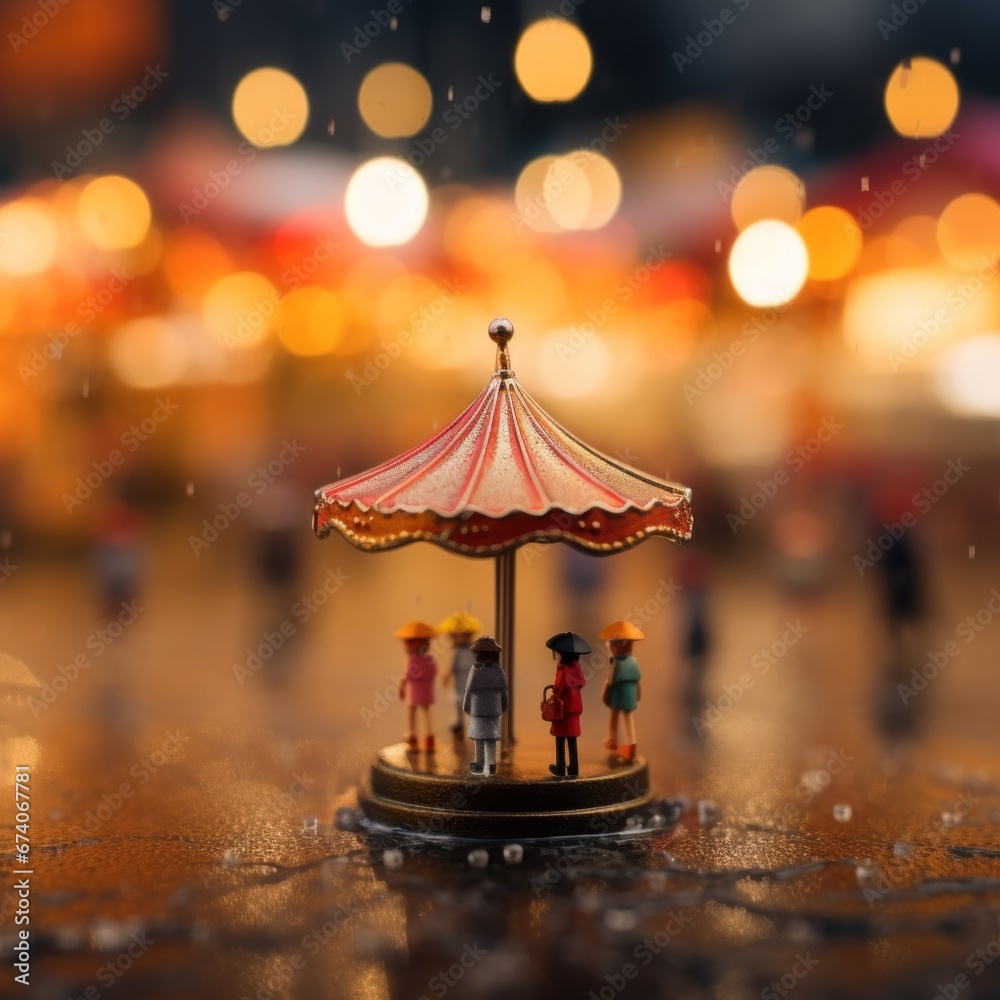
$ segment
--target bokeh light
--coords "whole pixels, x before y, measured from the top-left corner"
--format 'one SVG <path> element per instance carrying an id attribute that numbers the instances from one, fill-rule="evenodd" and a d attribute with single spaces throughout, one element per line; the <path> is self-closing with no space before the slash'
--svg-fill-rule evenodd
<path id="1" fill-rule="evenodd" d="M 254 145 L 261 148 L 285 146 L 295 142 L 303 132 L 309 119 L 309 102 L 305 90 L 296 78 L 284 70 L 272 67 L 262 67 L 247 74 L 241 79 L 234 92 L 232 103 L 233 120 L 241 134 Z"/>
<path id="2" fill-rule="evenodd" d="M 0 273 L 13 276 L 25 276 L 39 273 L 50 267 L 54 260 L 58 249 L 58 230 L 49 207 L 38 199 L 24 198 L 0 206 L 0 233 L 3 237 L 0 241 Z"/>
<path id="3" fill-rule="evenodd" d="M 150 316 L 133 320 L 119 327 L 112 337 L 108 351 L 109 363 L 116 376 L 128 386 L 138 389 L 154 389 L 173 384 L 180 380 L 187 366 L 188 352 L 185 339 L 166 318 Z"/>
<path id="4" fill-rule="evenodd" d="M 595 230 L 604 227 L 614 216 L 620 204 L 622 192 L 621 181 L 617 170 L 608 158 L 593 151 L 581 149 L 574 152 L 569 156 L 583 173 L 588 185 L 589 199 L 588 207 L 580 227 L 587 230 Z"/>
<path id="5" fill-rule="evenodd" d="M 85 235 L 97 246 L 109 250 L 125 249 L 136 246 L 144 240 L 150 227 L 151 211 L 149 202 L 141 187 L 129 178 L 117 175 L 109 175 L 97 178 L 88 183 L 81 193 L 77 203 L 77 219 Z"/>
<path id="6" fill-rule="evenodd" d="M 736 291 L 745 302 L 758 307 L 782 305 L 792 300 L 802 288 L 809 270 L 809 258 L 805 242 L 795 229 L 783 222 L 772 220 L 765 220 L 752 224 L 738 236 L 731 250 L 728 263 L 730 279 Z"/>
<path id="7" fill-rule="evenodd" d="M 827 281 L 841 278 L 848 274 L 856 265 L 862 251 L 862 233 L 853 216 L 842 208 L 831 206 L 820 206 L 806 213 L 798 223 L 797 230 L 805 243 L 809 257 L 809 268 L 808 275 L 810 279 Z"/>
<path id="8" fill-rule="evenodd" d="M 209 332 L 230 349 L 245 348 L 260 342 L 273 327 L 277 318 L 279 299 L 278 292 L 268 279 L 256 272 L 244 271 L 227 275 L 216 281 L 208 291 L 202 304 L 202 316 Z"/>
<path id="9" fill-rule="evenodd" d="M 318 356 L 330 352 L 339 340 L 343 323 L 343 311 L 335 293 L 312 285 L 290 291 L 281 301 L 279 338 L 285 347 L 293 354 L 304 357 Z"/>
<path id="10" fill-rule="evenodd" d="M 884 98 L 886 112 L 893 127 L 901 135 L 914 138 L 938 136 L 949 128 L 957 114 L 959 103 L 959 91 L 957 83 L 947 67 L 933 59 L 925 57 L 916 57 L 899 64 L 892 73 L 886 86 Z"/>
<path id="11" fill-rule="evenodd" d="M 1000 204 L 986 194 L 970 193 L 957 197 L 946 206 L 938 220 L 937 238 L 940 249 L 946 260 L 954 267 L 965 270 L 973 270 L 991 264 L 1000 252 Z"/>
<path id="12" fill-rule="evenodd" d="M 960 415 L 990 417 L 1000 417 L 1000 333 L 987 333 L 952 345 L 941 358 L 936 372 L 935 387 L 939 400 L 950 411 Z"/>
<path id="13" fill-rule="evenodd" d="M 228 253 L 214 236 L 195 226 L 187 225 L 171 231 L 165 239 L 163 263 L 164 276 L 172 292 L 179 298 L 189 302 L 200 302 L 210 286 L 232 270 L 232 262 Z"/>
<path id="14" fill-rule="evenodd" d="M 540 382 L 546 395 L 559 398 L 585 397 L 601 390 L 610 379 L 613 359 L 604 338 L 598 333 L 571 327 L 553 331 L 543 338 L 538 345 L 535 376 Z"/>
<path id="15" fill-rule="evenodd" d="M 522 87 L 529 96 L 539 102 L 563 102 L 572 100 L 580 94 L 588 82 L 592 68 L 592 56 L 589 42 L 581 30 L 567 21 L 554 17 L 548 17 L 532 24 L 523 32 L 516 48 L 514 62 L 516 75 Z"/>
<path id="16" fill-rule="evenodd" d="M 766 165 L 749 170 L 736 185 L 731 201 L 730 210 L 737 229 L 742 231 L 754 223 L 768 219 L 782 221 L 793 227 L 801 217 L 805 201 L 805 189 L 803 183 L 794 173 L 780 166 Z"/>
<path id="17" fill-rule="evenodd" d="M 929 215 L 912 215 L 901 221 L 895 228 L 886 247 L 886 265 L 891 268 L 904 268 L 923 267 L 937 263 L 941 259 L 937 239 L 937 219 Z"/>
<path id="18" fill-rule="evenodd" d="M 362 164 L 351 177 L 345 195 L 345 211 L 349 227 L 361 241 L 371 246 L 395 246 L 405 244 L 420 231 L 426 218 L 429 201 L 426 185 L 415 169 L 403 160 L 392 157 L 379 157 Z"/>
<path id="19" fill-rule="evenodd" d="M 362 118 L 371 131 L 382 138 L 409 137 L 415 135 L 426 125 L 432 111 L 432 95 L 430 86 L 424 76 L 414 68 L 399 62 L 391 62 L 375 67 L 365 77 L 358 92 L 358 106 Z"/>

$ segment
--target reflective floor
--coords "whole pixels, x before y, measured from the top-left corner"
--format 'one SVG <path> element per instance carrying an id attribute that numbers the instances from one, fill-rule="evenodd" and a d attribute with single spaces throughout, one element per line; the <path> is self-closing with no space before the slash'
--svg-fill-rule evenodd
<path id="1" fill-rule="evenodd" d="M 786 571 L 748 559 L 717 563 L 710 605 L 714 644 L 704 675 L 692 674 L 678 651 L 683 606 L 672 594 L 679 550 L 657 540 L 605 563 L 602 587 L 567 601 L 561 549 L 529 550 L 520 554 L 516 690 L 520 744 L 546 755 L 552 746 L 536 707 L 552 667 L 543 639 L 566 627 L 592 638 L 607 621 L 637 614 L 648 638 L 636 651 L 645 674 L 637 737 L 662 803 L 651 828 L 617 837 L 486 849 L 341 828 L 371 754 L 402 736 L 405 719 L 393 695 L 404 658 L 391 630 L 410 617 L 436 619 L 465 606 L 490 620 L 491 567 L 422 546 L 367 558 L 334 540 L 309 547 L 310 569 L 290 592 L 267 595 L 251 583 L 237 538 L 193 556 L 182 525 L 165 524 L 151 542 L 147 582 L 132 608 L 110 617 L 99 608 L 83 563 L 38 559 L 4 583 L 1 606 L 3 716 L 0 785 L 11 802 L 16 765 L 30 766 L 31 997 L 592 997 L 979 997 L 996 996 L 1000 984 L 1000 755 L 996 743 L 996 628 L 989 605 L 995 582 L 983 553 L 938 559 L 929 618 L 890 639 L 873 577 L 855 574 L 849 553 L 833 559 L 825 586 L 804 590 Z M 4 806 L 0 934 L 7 955 L 15 941 L 15 824 Z M 598 749 L 607 725 L 596 667 L 585 690 L 582 743 Z M 439 739 L 450 739 L 451 694 L 442 685 L 434 712 Z"/>

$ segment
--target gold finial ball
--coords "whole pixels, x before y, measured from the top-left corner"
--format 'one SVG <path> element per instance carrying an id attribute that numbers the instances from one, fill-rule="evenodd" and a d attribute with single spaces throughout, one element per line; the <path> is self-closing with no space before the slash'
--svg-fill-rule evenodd
<path id="1" fill-rule="evenodd" d="M 497 318 L 490 323 L 488 330 L 490 338 L 502 349 L 513 336 L 514 330 L 512 323 L 507 318 Z"/>

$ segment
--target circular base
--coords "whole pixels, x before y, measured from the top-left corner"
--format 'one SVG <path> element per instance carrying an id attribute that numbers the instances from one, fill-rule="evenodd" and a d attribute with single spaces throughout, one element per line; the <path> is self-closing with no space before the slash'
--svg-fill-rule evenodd
<path id="1" fill-rule="evenodd" d="M 360 804 L 369 819 L 420 834 L 448 834 L 483 839 L 585 836 L 623 830 L 630 816 L 650 806 L 653 801 L 645 758 L 625 763 L 613 757 L 582 760 L 578 777 L 554 777 L 547 771 L 554 758 L 536 749 L 504 748 L 496 774 L 486 777 L 470 772 L 467 743 L 430 752 L 410 751 L 405 743 L 383 748 L 373 760 L 368 784 L 360 792 Z"/>

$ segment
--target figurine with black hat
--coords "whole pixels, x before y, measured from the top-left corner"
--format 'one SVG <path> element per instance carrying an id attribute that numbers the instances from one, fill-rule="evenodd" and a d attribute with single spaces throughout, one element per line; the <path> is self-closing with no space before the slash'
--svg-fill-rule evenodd
<path id="1" fill-rule="evenodd" d="M 550 773 L 558 777 L 574 777 L 579 775 L 577 740 L 581 733 L 580 718 L 583 712 L 582 689 L 587 682 L 579 661 L 580 656 L 590 653 L 590 647 L 582 637 L 571 631 L 555 634 L 546 641 L 546 646 L 552 651 L 553 659 L 559 660 L 553 686 L 553 697 L 561 706 L 561 717 L 551 719 L 550 734 L 556 738 L 556 763 L 549 766 Z M 568 742 L 569 762 L 567 767 L 566 754 Z"/>
<path id="2" fill-rule="evenodd" d="M 496 746 L 501 737 L 501 721 L 503 712 L 509 708 L 507 680 L 497 655 L 503 650 L 492 636 L 484 635 L 469 647 L 476 658 L 468 677 L 462 709 L 469 715 L 468 738 L 475 743 L 476 759 L 469 764 L 471 773 L 489 776 L 497 772 Z"/>

